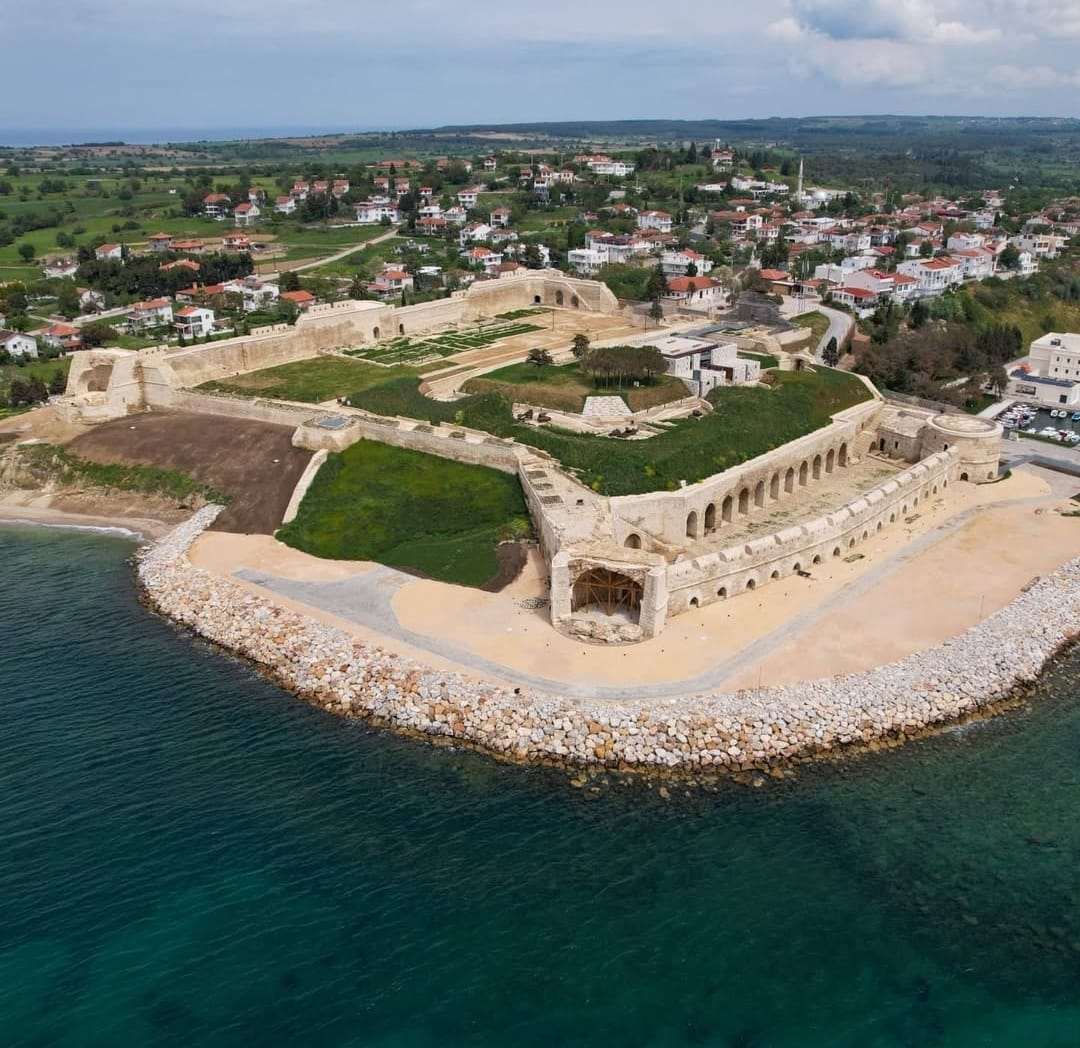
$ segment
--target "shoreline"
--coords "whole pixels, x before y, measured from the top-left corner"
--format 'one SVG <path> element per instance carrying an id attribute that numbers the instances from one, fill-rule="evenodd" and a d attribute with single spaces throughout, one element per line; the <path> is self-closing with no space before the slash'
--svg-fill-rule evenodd
<path id="1" fill-rule="evenodd" d="M 598 770 L 735 773 L 762 771 L 859 750 L 881 749 L 1014 704 L 1020 690 L 1034 682 L 1046 664 L 1076 641 L 1080 619 L 1080 557 L 1031 584 L 1013 601 L 955 638 L 874 669 L 823 679 L 761 689 L 693 694 L 677 698 L 578 699 L 471 679 L 399 655 L 267 599 L 192 564 L 187 551 L 221 510 L 208 506 L 139 554 L 137 576 L 145 601 L 159 613 L 231 653 L 259 665 L 279 686 L 337 715 L 361 717 L 400 732 L 479 750 L 502 760 Z"/>
<path id="2" fill-rule="evenodd" d="M 159 540 L 167 535 L 174 526 L 159 520 L 122 513 L 108 514 L 85 514 L 43 506 L 31 506 L 0 497 L 0 526 L 29 526 L 71 530 L 82 530 L 114 534 L 129 538 L 141 545 Z"/>

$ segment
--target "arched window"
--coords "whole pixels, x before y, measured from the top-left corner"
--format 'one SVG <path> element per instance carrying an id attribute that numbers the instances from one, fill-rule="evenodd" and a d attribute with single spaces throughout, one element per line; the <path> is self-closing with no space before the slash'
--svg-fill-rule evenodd
<path id="1" fill-rule="evenodd" d="M 812 465 L 812 473 L 813 479 L 818 480 L 821 478 L 822 464 L 822 459 L 820 454 L 814 457 Z"/>
<path id="2" fill-rule="evenodd" d="M 698 534 L 698 515 L 696 511 L 691 511 L 686 518 L 686 525 L 685 532 L 687 537 L 692 538 L 696 538 Z"/>
<path id="3" fill-rule="evenodd" d="M 825 465 L 826 473 L 830 473 L 833 472 L 835 461 L 835 453 L 831 448 L 826 455 Z M 882 450 L 884 450 L 884 440 L 882 440 Z"/>
<path id="4" fill-rule="evenodd" d="M 405 335 L 405 327 L 403 323 L 399 323 L 398 328 L 399 335 Z"/>
<path id="5" fill-rule="evenodd" d="M 753 591 L 756 587 L 756 581 L 752 578 L 747 581 L 746 585 L 746 589 Z"/>
<path id="6" fill-rule="evenodd" d="M 625 548 L 638 549 L 642 549 L 642 541 L 640 535 L 631 532 L 627 537 L 624 543 Z"/>
<path id="7" fill-rule="evenodd" d="M 706 508 L 704 518 L 704 525 L 706 533 L 713 531 L 716 525 L 716 507 L 714 503 L 710 503 Z"/>
<path id="8" fill-rule="evenodd" d="M 699 597 L 695 597 L 691 598 L 689 602 L 689 606 L 697 609 L 700 605 Z"/>
<path id="9" fill-rule="evenodd" d="M 840 467 L 846 467 L 848 463 L 848 447 L 846 443 L 840 445 L 838 456 L 838 463 Z"/>
<path id="10" fill-rule="evenodd" d="M 738 499 L 738 510 L 740 514 L 744 515 L 749 512 L 749 502 L 750 494 L 748 488 L 744 488 L 739 492 Z"/>
<path id="11" fill-rule="evenodd" d="M 809 470 L 808 463 L 804 460 L 801 464 L 799 470 L 799 485 L 804 487 L 807 483 Z"/>
<path id="12" fill-rule="evenodd" d="M 780 579 L 780 574 L 778 570 L 774 570 L 770 575 L 770 579 L 774 581 Z"/>
<path id="13" fill-rule="evenodd" d="M 754 503 L 756 507 L 763 507 L 765 504 L 765 482 L 763 480 L 758 482 L 755 488 L 754 499 Z"/>
<path id="14" fill-rule="evenodd" d="M 733 499 L 731 495 L 727 495 L 722 502 L 721 518 L 723 523 L 730 523 L 733 518 Z"/>
<path id="15" fill-rule="evenodd" d="M 821 563 L 822 560 L 821 555 L 814 555 L 812 562 L 813 565 L 817 565 Z"/>
<path id="16" fill-rule="evenodd" d="M 374 327 L 372 333 L 372 338 L 377 341 L 380 337 L 380 327 Z"/>
<path id="17" fill-rule="evenodd" d="M 794 491 L 795 475 L 794 468 L 789 467 L 785 475 L 784 488 L 785 492 L 790 494 Z"/>
<path id="18" fill-rule="evenodd" d="M 718 589 L 717 593 L 717 597 L 722 599 L 726 599 L 728 594 L 727 592 L 727 588 L 722 586 Z"/>
<path id="19" fill-rule="evenodd" d="M 770 488 L 769 493 L 771 501 L 776 501 L 779 499 L 780 487 L 780 478 L 779 473 L 774 473 L 770 481 Z"/>
<path id="20" fill-rule="evenodd" d="M 564 298 L 563 293 L 560 289 L 555 292 L 555 301 L 557 306 L 562 306 L 564 303 Z"/>

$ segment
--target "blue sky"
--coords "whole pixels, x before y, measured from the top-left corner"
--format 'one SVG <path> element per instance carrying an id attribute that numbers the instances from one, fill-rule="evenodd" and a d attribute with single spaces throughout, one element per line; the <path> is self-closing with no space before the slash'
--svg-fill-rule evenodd
<path id="1" fill-rule="evenodd" d="M 376 4 L 367 0 L 264 0 L 256 4 L 222 0 L 189 0 L 178 8 L 130 0 L 62 0 L 60 5 L 18 4 L 5 13 L 7 103 L 0 124 L 10 128 L 351 128 L 574 119 L 753 117 L 856 113 L 1080 116 L 1080 74 L 1075 58 L 1080 39 L 1080 0 L 775 0 L 759 15 L 751 3 L 665 6 L 652 0 L 543 0 L 529 5 L 502 0 L 395 0 Z"/>

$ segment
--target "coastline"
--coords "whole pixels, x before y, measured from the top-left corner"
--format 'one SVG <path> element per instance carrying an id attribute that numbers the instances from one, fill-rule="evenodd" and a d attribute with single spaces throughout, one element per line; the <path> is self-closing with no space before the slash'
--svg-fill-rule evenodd
<path id="1" fill-rule="evenodd" d="M 175 525 L 158 519 L 131 514 L 126 512 L 84 513 L 61 509 L 46 505 L 30 505 L 6 495 L 0 498 L 0 526 L 34 526 L 80 530 L 91 530 L 125 535 L 142 544 L 158 540 L 166 536 Z"/>
<path id="2" fill-rule="evenodd" d="M 894 662 L 858 673 L 761 689 L 693 694 L 677 698 L 578 699 L 476 680 L 393 654 L 342 630 L 275 603 L 191 563 L 187 551 L 221 510 L 207 506 L 139 555 L 138 580 L 146 601 L 162 614 L 230 652 L 258 664 L 281 686 L 335 714 L 365 718 L 396 730 L 468 746 L 507 761 L 626 770 L 749 772 L 812 759 L 828 759 L 850 749 L 882 748 L 997 708 L 1037 678 L 1046 663 L 1076 639 L 1080 617 L 1080 558 L 1029 585 L 1015 600 L 957 637 Z"/>

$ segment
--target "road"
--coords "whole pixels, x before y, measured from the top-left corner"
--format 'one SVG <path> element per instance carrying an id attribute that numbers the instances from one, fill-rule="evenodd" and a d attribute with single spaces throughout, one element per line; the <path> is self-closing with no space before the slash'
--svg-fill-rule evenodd
<path id="1" fill-rule="evenodd" d="M 815 356 L 819 361 L 830 339 L 835 337 L 838 348 L 842 346 L 854 329 L 854 318 L 848 314 L 828 307 L 816 302 L 808 302 L 804 299 L 785 295 L 781 308 L 781 314 L 789 319 L 809 312 L 819 312 L 829 320 L 829 327 L 820 340 L 815 350 Z"/>
<path id="2" fill-rule="evenodd" d="M 346 247 L 331 255 L 321 257 L 312 261 L 289 267 L 288 272 L 300 272 L 318 267 L 342 259 L 355 252 L 395 237 L 399 234 L 399 227 L 391 227 L 390 229 L 376 237 L 366 241 Z M 276 271 L 262 274 L 263 279 L 268 280 L 280 277 L 282 271 Z"/>

